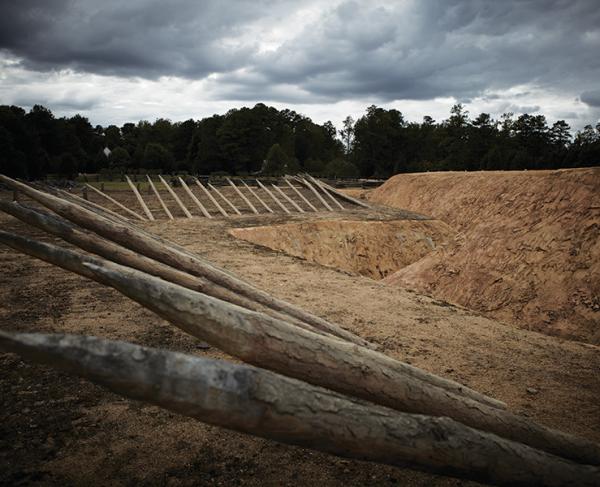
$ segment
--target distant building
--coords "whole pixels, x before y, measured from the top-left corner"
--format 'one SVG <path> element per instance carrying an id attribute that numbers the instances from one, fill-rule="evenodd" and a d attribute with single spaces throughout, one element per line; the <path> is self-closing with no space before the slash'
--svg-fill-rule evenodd
<path id="1" fill-rule="evenodd" d="M 106 146 L 103 150 L 104 155 L 108 158 L 111 154 L 112 151 L 107 147 Z"/>

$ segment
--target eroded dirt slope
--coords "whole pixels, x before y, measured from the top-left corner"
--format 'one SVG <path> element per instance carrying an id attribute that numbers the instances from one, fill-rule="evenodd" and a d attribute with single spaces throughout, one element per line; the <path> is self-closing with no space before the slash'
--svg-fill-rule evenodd
<path id="1" fill-rule="evenodd" d="M 230 232 L 235 237 L 317 263 L 360 274 L 375 279 L 379 279 L 422 258 L 434 249 L 451 240 L 455 233 L 448 225 L 438 220 L 420 220 L 370 221 L 344 220 L 335 219 L 235 229 Z"/>
<path id="2" fill-rule="evenodd" d="M 411 288 L 485 313 L 489 316 L 527 328 L 559 336 L 600 344 L 600 168 L 569 170 L 525 172 L 451 172 L 397 175 L 369 195 L 371 201 L 427 214 L 444 221 L 455 227 L 460 233 L 454 244 L 436 250 L 421 260 L 388 277 L 386 282 Z"/>

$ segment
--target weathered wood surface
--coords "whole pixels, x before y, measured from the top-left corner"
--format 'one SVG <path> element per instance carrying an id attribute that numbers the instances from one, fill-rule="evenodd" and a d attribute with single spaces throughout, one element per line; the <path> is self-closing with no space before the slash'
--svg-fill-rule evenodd
<path id="1" fill-rule="evenodd" d="M 114 204 L 132 216 L 142 221 L 146 221 L 146 218 L 125 206 L 112 197 L 89 184 L 85 183 L 86 187 L 91 189 L 98 194 Z"/>
<path id="2" fill-rule="evenodd" d="M 149 175 L 146 175 L 146 177 L 150 186 L 150 187 L 154 194 L 157 198 L 160 204 L 167 216 L 170 220 L 174 220 L 173 216 L 169 209 L 163 200 L 160 194 Z"/>
<path id="3" fill-rule="evenodd" d="M 298 177 L 297 178 L 297 179 L 300 183 L 304 185 L 309 189 L 310 189 L 320 202 L 324 205 L 326 209 L 330 211 L 334 211 L 333 209 L 321 195 L 313 185 L 304 178 Z"/>
<path id="4" fill-rule="evenodd" d="M 139 192 L 137 188 L 133 183 L 129 177 L 129 176 L 125 175 L 126 180 L 128 184 L 132 190 L 144 212 L 150 221 L 154 221 L 155 219 L 153 215 L 143 199 L 142 195 Z"/>
<path id="5" fill-rule="evenodd" d="M 248 190 L 261 204 L 269 213 L 274 213 L 274 212 L 254 190 L 242 180 L 241 181 L 241 182 Z"/>
<path id="6" fill-rule="evenodd" d="M 251 210 L 251 211 L 256 214 L 260 214 L 256 208 L 250 201 L 233 182 L 230 178 L 227 178 L 228 183 L 231 185 L 236 192 L 242 199 Z"/>
<path id="7" fill-rule="evenodd" d="M 92 231 L 129 249 L 185 272 L 208 279 L 215 283 L 271 309 L 290 316 L 327 333 L 367 347 L 374 347 L 374 345 L 332 323 L 289 303 L 277 298 L 242 280 L 233 274 L 217 267 L 180 246 L 164 240 L 132 225 L 94 213 L 73 203 L 37 190 L 25 184 L 0 174 L 0 180 L 10 186 L 20 190 L 39 203 L 65 218 L 82 227 Z"/>
<path id="8" fill-rule="evenodd" d="M 281 188 L 280 188 L 274 184 L 272 184 L 273 189 L 277 191 L 286 201 L 300 213 L 304 213 L 304 211 L 300 206 L 281 190 Z"/>
<path id="9" fill-rule="evenodd" d="M 264 307 L 253 301 L 232 292 L 210 281 L 178 270 L 132 251 L 110 241 L 84 231 L 63 219 L 39 210 L 35 210 L 15 202 L 11 203 L 0 200 L 0 210 L 26 223 L 60 238 L 86 251 L 125 266 L 139 270 L 195 291 L 201 292 L 217 298 L 255 311 L 264 312 L 275 318 L 288 321 L 297 326 L 322 334 L 327 334 L 300 321 Z M 83 273 L 79 266 L 68 269 L 90 278 L 95 278 L 89 272 Z"/>
<path id="10" fill-rule="evenodd" d="M 507 486 L 596 486 L 600 484 L 600 468 L 577 464 L 520 444 L 470 428 L 449 419 L 402 413 L 350 398 L 322 388 L 253 367 L 91 337 L 0 332 L 0 350 L 19 354 L 27 360 L 48 365 L 89 380 L 125 397 L 150 403 L 210 424 L 286 443 L 307 447 L 342 456 L 403 467 L 408 466 L 422 470 Z"/>
<path id="11" fill-rule="evenodd" d="M 229 206 L 236 214 L 241 216 L 242 214 L 232 202 L 227 198 L 215 187 L 212 184 L 208 183 L 208 187 L 213 191 L 224 201 L 229 205 Z"/>
<path id="12" fill-rule="evenodd" d="M 89 200 L 85 200 L 77 195 L 63 190 L 51 188 L 54 192 L 53 194 L 61 195 L 68 199 L 74 200 L 74 202 L 79 204 L 97 213 L 98 212 L 118 219 L 119 221 L 130 222 L 130 219 L 111 210 L 103 206 Z M 51 187 L 47 187 L 42 189 L 44 189 L 48 191 Z"/>
<path id="13" fill-rule="evenodd" d="M 290 212 L 276 196 L 265 186 L 257 179 L 256 181 L 257 183 L 270 197 L 286 214 L 291 214 Z"/>
<path id="14" fill-rule="evenodd" d="M 331 192 L 341 198 L 357 205 L 366 208 L 370 208 L 370 205 L 365 202 L 358 199 L 352 197 L 344 193 L 339 191 L 333 187 L 326 183 L 320 180 L 321 185 L 322 185 Z"/>
<path id="15" fill-rule="evenodd" d="M 286 177 L 285 181 L 307 205 L 311 209 L 315 212 L 317 212 L 318 211 L 316 207 L 295 187 Z"/>
<path id="16" fill-rule="evenodd" d="M 101 259 L 95 260 L 78 253 L 0 231 L 0 242 L 21 251 L 82 274 L 111 286 L 187 332 L 249 363 L 265 368 L 346 394 L 352 395 L 402 411 L 438 416 L 447 416 L 466 425 L 570 459 L 584 463 L 600 465 L 600 447 L 591 442 L 545 427 L 501 409 L 489 406 L 420 380 L 424 373 L 377 352 L 339 340 L 307 331 L 280 320 L 190 290 L 136 270 Z"/>
<path id="17" fill-rule="evenodd" d="M 227 213 L 217 201 L 206 187 L 196 178 L 194 178 L 194 180 L 197 185 L 204 193 L 210 200 L 220 213 L 225 217 L 229 216 L 228 215 Z"/>
<path id="18" fill-rule="evenodd" d="M 165 187 L 172 197 L 176 202 L 187 218 L 193 218 L 191 213 L 165 179 L 160 175 L 158 175 L 159 178 L 164 187 Z"/>
<path id="19" fill-rule="evenodd" d="M 204 206 L 191 190 L 183 178 L 177 177 L 184 190 L 192 200 L 198 207 L 202 213 L 205 217 L 211 219 L 212 217 Z"/>
<path id="20" fill-rule="evenodd" d="M 331 194 L 319 180 L 307 174 L 306 176 L 310 181 L 314 183 L 316 187 L 320 188 L 323 192 L 333 203 L 336 206 L 340 209 L 343 210 L 345 209 L 343 205 Z"/>

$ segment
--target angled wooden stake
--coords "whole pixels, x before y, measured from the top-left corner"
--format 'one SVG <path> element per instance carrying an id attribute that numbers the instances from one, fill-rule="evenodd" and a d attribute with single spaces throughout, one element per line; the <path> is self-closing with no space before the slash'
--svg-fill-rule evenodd
<path id="1" fill-rule="evenodd" d="M 95 192 L 100 195 L 131 215 L 142 221 L 147 221 L 146 218 L 131 210 L 113 198 L 89 184 L 85 183 L 86 186 L 91 189 Z"/>
<path id="2" fill-rule="evenodd" d="M 260 197 L 255 191 L 242 180 L 241 181 L 242 183 L 249 191 L 265 208 L 268 212 L 273 213 L 275 212 L 260 198 Z"/>
<path id="3" fill-rule="evenodd" d="M 285 180 L 286 182 L 296 193 L 309 207 L 311 209 L 315 212 L 317 212 L 318 211 L 316 207 L 295 187 L 286 177 Z"/>
<path id="4" fill-rule="evenodd" d="M 151 179 L 148 174 L 146 176 L 149 183 L 149 186 L 159 201 L 163 209 L 167 215 L 170 220 L 174 220 L 172 213 L 170 211 L 166 205 L 163 200 Z"/>
<path id="5" fill-rule="evenodd" d="M 188 195 L 200 209 L 204 216 L 210 219 L 213 217 L 209 213 L 204 206 L 193 193 L 184 180 L 180 177 L 178 177 L 179 180 L 182 185 L 182 186 Z"/>
<path id="6" fill-rule="evenodd" d="M 298 211 L 301 213 L 304 213 L 304 210 L 295 202 L 289 197 L 277 186 L 273 184 L 272 183 L 272 187 L 289 203 Z"/>
<path id="7" fill-rule="evenodd" d="M 162 183 L 163 184 L 180 207 L 187 218 L 192 218 L 192 215 L 175 192 L 170 186 L 166 180 L 160 175 L 158 175 L 159 178 Z"/>
<path id="8" fill-rule="evenodd" d="M 138 189 L 127 175 L 125 175 L 126 180 L 128 184 L 132 190 L 146 215 L 150 221 L 154 221 L 155 219 L 153 215 L 147 206 L 142 197 Z"/>
<path id="9" fill-rule="evenodd" d="M 339 191 L 326 183 L 322 182 L 320 183 L 332 193 L 345 200 L 352 203 L 365 208 L 371 208 L 371 206 L 363 201 L 359 200 Z"/>
<path id="10" fill-rule="evenodd" d="M 272 192 L 257 179 L 257 183 L 261 188 L 267 192 L 267 193 L 275 202 L 285 213 L 290 214 L 290 212 L 276 197 Z"/>
<path id="11" fill-rule="evenodd" d="M 227 213 L 208 190 L 197 178 L 193 178 L 196 183 L 203 191 L 223 216 L 227 217 L 228 215 Z"/>
<path id="12" fill-rule="evenodd" d="M 326 209 L 330 211 L 334 211 L 332 207 L 328 204 L 316 189 L 307 180 L 303 178 L 299 178 L 299 182 L 300 181 L 314 193 L 322 204 L 324 205 Z"/>
<path id="13" fill-rule="evenodd" d="M 309 180 L 311 181 L 327 195 L 334 204 L 338 207 L 343 210 L 345 209 L 337 199 L 324 187 L 320 181 L 313 177 L 309 175 L 306 175 Z"/>
<path id="14" fill-rule="evenodd" d="M 250 208 L 255 214 L 259 214 L 259 213 L 255 207 L 241 191 L 240 189 L 236 187 L 234 183 L 230 180 L 232 179 L 227 178 L 227 180 L 232 187 L 233 187 L 236 192 L 244 201 Z"/>
<path id="15" fill-rule="evenodd" d="M 212 190 L 231 207 L 234 212 L 238 215 L 242 215 L 240 211 L 214 186 L 212 184 L 208 183 L 208 187 Z"/>
<path id="16" fill-rule="evenodd" d="M 55 194 L 59 194 L 63 196 L 68 199 L 74 200 L 78 202 L 83 206 L 97 213 L 98 211 L 103 212 L 117 218 L 121 221 L 131 222 L 131 220 L 90 200 L 86 200 L 82 198 L 75 194 L 67 192 L 63 190 L 52 188 L 45 187 L 43 188 L 46 192 L 50 192 Z"/>

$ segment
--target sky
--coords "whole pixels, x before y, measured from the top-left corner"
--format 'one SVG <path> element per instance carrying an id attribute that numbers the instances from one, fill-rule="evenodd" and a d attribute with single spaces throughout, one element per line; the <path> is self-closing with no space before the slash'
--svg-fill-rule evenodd
<path id="1" fill-rule="evenodd" d="M 473 118 L 483 111 L 497 118 L 504 112 L 545 114 L 550 123 L 563 118 L 576 130 L 600 120 L 600 0 L 366 0 L 173 0 L 0 0 L 0 104 L 13 104 L 27 108 L 42 103 L 58 116 L 85 115 L 95 126 L 167 118 L 176 121 L 198 119 L 260 102 L 280 108 L 290 108 L 320 123 L 330 120 L 339 128 L 347 114 L 357 120 L 371 104 L 400 110 L 409 121 L 421 121 L 425 114 L 439 121 L 448 118 L 451 105 L 463 102 Z"/>

